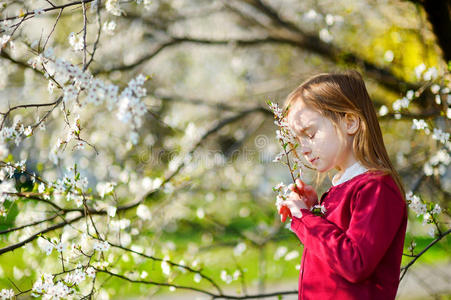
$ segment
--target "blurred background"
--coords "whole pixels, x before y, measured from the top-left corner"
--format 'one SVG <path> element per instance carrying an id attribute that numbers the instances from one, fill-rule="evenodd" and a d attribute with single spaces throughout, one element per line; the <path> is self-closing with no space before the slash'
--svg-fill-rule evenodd
<path id="1" fill-rule="evenodd" d="M 117 112 L 104 105 L 88 104 L 78 108 L 76 102 L 51 110 L 44 124 L 17 145 L 11 141 L 1 150 L 3 159 L 26 160 L 27 169 L 50 181 L 63 177 L 75 163 L 94 195 L 98 195 L 107 181 L 116 183 L 114 193 L 91 202 L 94 208 L 120 207 L 144 196 L 145 204 L 138 209 L 121 210 L 113 216 L 94 216 L 100 230 L 109 231 L 112 239 L 133 250 L 202 269 L 229 294 L 291 292 L 282 299 L 295 299 L 302 247 L 295 235 L 280 220 L 275 208 L 275 192 L 271 189 L 280 182 L 290 183 L 291 178 L 287 167 L 272 160 L 282 149 L 276 140 L 274 119 L 265 102 L 269 100 L 282 104 L 289 93 L 307 78 L 317 73 L 356 69 L 362 73 L 377 112 L 390 158 L 403 179 L 406 191 L 415 191 L 426 203 L 438 203 L 443 209 L 438 223 L 446 231 L 449 227 L 449 204 L 451 188 L 449 134 L 442 143 L 424 131 L 412 129 L 413 119 L 424 119 L 430 127 L 449 132 L 450 104 L 448 62 L 451 57 L 451 18 L 449 1 L 342 1 L 196 0 L 114 1 L 101 2 L 99 11 L 92 1 L 86 5 L 88 54 L 96 44 L 95 56 L 88 69 L 96 78 L 123 88 L 140 73 L 149 78 L 144 85 L 148 93 L 141 99 L 147 108 L 136 136 L 128 123 L 118 122 Z M 55 55 L 81 67 L 84 57 L 75 40 L 82 38 L 84 25 L 83 7 L 79 4 L 65 8 L 59 18 L 59 10 L 50 10 L 25 21 L 13 35 L 14 47 L 5 47 L 0 56 L 0 112 L 16 105 L 54 102 L 63 92 L 49 87 L 49 79 L 26 62 L 34 57 L 35 41 L 42 43 L 52 31 L 47 47 L 53 47 Z M 442 240 L 429 249 L 408 271 L 399 288 L 398 299 L 451 299 L 450 237 L 445 235 Z M 42 271 L 57 272 L 61 267 L 56 254 L 45 256 L 39 242 L 35 242 L 0 256 L 0 288 L 13 287 L 10 280 L 25 290 L 31 288 L 34 280 Z M 118 272 L 134 278 L 211 289 L 211 283 L 176 268 L 167 273 L 161 263 L 112 248 L 104 257 Z M 157 285 L 133 283 L 99 273 L 95 299 L 207 299 L 205 294 Z M 49 216 L 48 206 L 38 201 L 11 201 L 8 215 L 0 218 L 0 228 L 4 230 Z M 405 253 L 414 240 L 418 253 L 434 239 L 428 233 L 432 224 L 423 225 L 414 212 L 410 212 Z M 52 5 L 44 1 L 5 1 L 1 3 L 0 20 Z M 64 139 L 70 130 L 69 125 L 78 113 L 82 127 L 81 136 L 92 145 L 78 149 L 74 140 L 61 149 L 55 149 L 58 138 Z M 18 120 L 25 124 L 34 124 L 49 111 L 49 107 L 16 109 L 6 122 L 12 124 Z M 331 186 L 332 171 L 317 185 L 315 171 L 304 168 L 304 181 L 315 186 L 319 196 Z M 2 248 L 36 231 L 26 229 L 0 236 Z M 78 238 L 65 228 L 48 234 L 69 242 Z M 17 188 L 34 189 L 28 175 L 16 174 Z M 55 199 L 67 207 L 76 207 L 71 202 Z M 72 2 L 60 0 L 51 4 L 62 5 Z M 403 266 L 413 259 L 405 256 Z"/>

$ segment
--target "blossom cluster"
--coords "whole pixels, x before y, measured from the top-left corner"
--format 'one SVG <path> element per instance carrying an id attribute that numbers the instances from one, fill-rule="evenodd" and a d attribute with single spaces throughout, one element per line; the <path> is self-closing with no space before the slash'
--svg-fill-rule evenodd
<path id="1" fill-rule="evenodd" d="M 126 88 L 119 94 L 119 87 L 113 84 L 108 84 L 90 74 L 87 70 L 84 71 L 78 67 L 60 58 L 56 59 L 52 48 L 49 48 L 44 51 L 27 62 L 34 68 L 43 67 L 46 72 L 46 76 L 51 77 L 62 86 L 63 92 L 63 102 L 67 105 L 75 101 L 80 108 L 90 103 L 98 106 L 106 103 L 108 110 L 111 111 L 116 107 L 118 111 L 116 115 L 118 119 L 124 123 L 132 125 L 133 130 L 130 135 L 130 139 L 133 144 L 137 144 L 138 136 L 137 131 L 141 126 L 143 122 L 142 118 L 147 111 L 147 109 L 141 98 L 147 95 L 147 90 L 143 86 L 147 78 L 141 74 L 131 80 Z M 67 139 L 64 141 L 59 140 L 51 152 L 51 159 L 54 163 L 57 162 L 55 154 L 62 143 L 69 141 Z M 73 33 L 69 39 L 75 48 L 79 50 L 79 42 Z M 52 83 L 48 90 L 53 92 L 54 86 Z M 74 137 L 73 131 L 69 133 L 69 137 Z"/>
<path id="2" fill-rule="evenodd" d="M 12 299 L 15 295 L 14 291 L 11 289 L 2 289 L 0 292 L 0 298 L 1 300 Z"/>
<path id="3" fill-rule="evenodd" d="M 106 194 L 107 195 L 113 192 L 114 188 L 117 184 L 116 182 L 99 182 L 96 186 L 97 191 L 99 194 L 101 198 L 104 198 Z"/>
<path id="4" fill-rule="evenodd" d="M 6 216 L 7 210 L 4 205 L 5 201 L 11 201 L 15 196 L 8 193 L 16 193 L 17 191 L 15 185 L 15 180 L 11 179 L 14 175 L 16 170 L 20 172 L 24 171 L 26 168 L 25 163 L 26 165 L 26 160 L 22 160 L 18 162 L 10 162 L 4 163 L 3 161 L 0 167 L 0 216 Z M 34 182 L 34 177 L 32 177 L 32 181 Z"/>
<path id="5" fill-rule="evenodd" d="M 98 251 L 105 252 L 103 251 L 108 251 L 110 247 L 110 244 L 106 241 L 96 241 L 93 246 L 93 249 Z"/>
<path id="6" fill-rule="evenodd" d="M 268 105 L 271 111 L 273 112 L 275 120 L 274 123 L 279 127 L 276 131 L 276 137 L 281 145 L 283 149 L 274 159 L 273 162 L 280 162 L 284 156 L 288 154 L 287 147 L 289 145 L 293 146 L 292 147 L 291 151 L 296 151 L 297 144 L 295 135 L 292 131 L 287 122 L 285 118 L 286 113 L 279 107 L 277 103 L 272 103 L 271 101 L 267 101 Z M 294 155 L 295 164 L 300 165 L 301 163 L 297 155 Z"/>
<path id="7" fill-rule="evenodd" d="M 96 274 L 96 270 L 92 267 L 88 267 L 84 272 L 83 269 L 79 264 L 75 270 L 75 271 L 66 274 L 64 281 L 68 284 L 73 285 L 78 285 L 86 279 L 86 276 L 93 278 L 95 278 Z"/>
<path id="8" fill-rule="evenodd" d="M 236 271 L 232 274 L 229 274 L 227 270 L 221 270 L 220 275 L 221 280 L 225 282 L 226 284 L 230 284 L 232 281 L 236 280 L 240 277 L 241 273 L 239 270 L 234 270 Z"/>
<path id="9" fill-rule="evenodd" d="M 38 297 L 42 296 L 42 299 L 58 299 L 65 298 L 74 293 L 75 291 L 74 287 L 69 288 L 65 283 L 61 281 L 57 281 L 55 285 L 54 280 L 54 276 L 50 274 L 45 273 L 35 282 L 34 282 L 31 295 L 34 297 Z"/>
<path id="10" fill-rule="evenodd" d="M 53 194 L 56 199 L 62 199 L 63 197 L 68 201 L 74 201 L 78 208 L 83 204 L 83 194 L 87 189 L 88 185 L 88 181 L 86 177 L 81 176 L 77 169 L 77 165 L 73 166 L 66 169 L 70 172 L 65 174 L 63 178 L 48 184 L 48 189 L 53 188 Z M 50 198 L 50 194 L 44 194 L 44 198 Z M 46 189 L 41 189 L 40 192 L 43 193 Z"/>
<path id="11" fill-rule="evenodd" d="M 310 9 L 310 10 L 303 14 L 303 19 L 309 23 L 317 23 L 322 26 L 325 26 L 319 30 L 319 38 L 325 42 L 329 43 L 333 40 L 333 36 L 330 32 L 331 27 L 335 25 L 341 25 L 343 22 L 343 17 L 339 15 L 328 14 L 324 15 L 319 12 L 315 11 L 314 9 Z"/>
<path id="12" fill-rule="evenodd" d="M 5 216 L 6 216 L 7 212 L 7 210 L 4 205 L 5 201 L 9 201 L 12 200 L 13 196 L 12 196 L 7 193 L 13 193 L 17 192 L 16 187 L 15 189 L 15 184 L 14 180 L 9 180 L 7 181 L 2 181 L 0 184 L 0 217 Z"/>
<path id="13" fill-rule="evenodd" d="M 429 160 L 424 164 L 423 169 L 424 173 L 428 176 L 432 176 L 433 174 L 440 175 L 445 175 L 447 169 L 451 161 L 451 157 L 449 153 L 446 149 L 440 149 L 436 154 L 429 158 Z"/>
<path id="14" fill-rule="evenodd" d="M 69 272 L 71 273 L 66 274 L 64 281 L 69 284 L 73 284 L 77 285 L 84 281 L 86 278 L 86 274 L 81 268 L 77 268 L 74 272 Z"/>
<path id="15" fill-rule="evenodd" d="M 278 193 L 276 197 L 276 202 L 275 204 L 278 209 L 288 197 L 288 196 L 290 192 L 289 188 L 282 182 L 281 182 L 274 187 L 272 189 Z"/>
<path id="16" fill-rule="evenodd" d="M 32 130 L 31 126 L 29 126 L 25 127 L 23 123 L 21 122 L 19 118 L 18 117 L 11 127 L 5 126 L 1 129 L 0 134 L 0 143 L 2 144 L 5 142 L 10 141 L 14 141 L 17 147 L 23 139 L 23 137 L 27 137 L 31 135 L 32 134 Z"/>
<path id="17" fill-rule="evenodd" d="M 415 68 L 415 74 L 418 80 L 419 79 L 423 79 L 424 81 L 428 81 L 436 79 L 438 76 L 438 72 L 437 68 L 433 67 L 427 68 L 425 64 L 423 63 L 422 63 Z"/>
<path id="18" fill-rule="evenodd" d="M 299 252 L 297 250 L 293 250 L 289 252 L 288 253 L 288 248 L 284 246 L 279 246 L 276 250 L 274 254 L 274 259 L 276 260 L 280 260 L 283 256 L 284 258 L 284 260 L 289 261 L 294 259 L 298 257 L 299 256 Z"/>
<path id="19" fill-rule="evenodd" d="M 410 208 L 415 212 L 417 217 L 423 216 L 423 220 L 422 224 L 423 226 L 430 223 L 434 223 L 434 216 L 439 215 L 442 211 L 440 205 L 436 203 L 433 208 L 431 203 L 429 206 L 429 209 L 427 204 L 423 202 L 419 196 L 414 194 L 411 190 L 406 194 L 406 198 Z M 433 237 L 435 236 L 435 228 L 431 227 L 427 234 Z"/>
<path id="20" fill-rule="evenodd" d="M 295 135 L 292 131 L 285 118 L 286 114 L 276 103 L 269 101 L 267 103 L 271 111 L 273 112 L 275 120 L 274 122 L 279 128 L 276 132 L 277 138 L 283 149 L 274 159 L 273 162 L 280 162 L 284 156 L 287 156 L 287 164 L 290 168 L 291 175 L 295 179 L 293 172 L 299 168 L 298 178 L 300 178 L 302 174 L 302 169 L 300 169 L 302 162 L 296 152 L 296 147 L 298 146 Z M 282 182 L 272 189 L 278 193 L 276 197 L 276 202 L 275 204 L 278 210 L 279 210 L 283 203 L 287 198 L 290 192 L 287 186 Z M 311 210 L 314 214 L 323 217 L 326 211 L 324 205 L 316 205 L 311 208 Z M 293 167 L 289 163 L 288 155 L 292 150 L 295 154 L 293 157 Z M 287 146 L 291 145 L 291 150 L 287 151 Z"/>

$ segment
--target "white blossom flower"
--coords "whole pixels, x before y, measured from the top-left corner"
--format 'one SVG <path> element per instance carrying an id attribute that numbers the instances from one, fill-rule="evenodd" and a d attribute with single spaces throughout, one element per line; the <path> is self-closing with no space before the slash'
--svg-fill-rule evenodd
<path id="1" fill-rule="evenodd" d="M 427 212 L 427 208 L 426 204 L 424 204 L 418 196 L 413 194 L 412 191 L 410 191 L 406 194 L 406 198 L 409 202 L 410 200 L 409 208 L 411 208 L 417 215 L 417 217 Z"/>
<path id="2" fill-rule="evenodd" d="M 437 84 L 433 84 L 430 89 L 432 90 L 430 91 L 434 94 L 437 94 L 440 90 L 440 86 Z"/>
<path id="3" fill-rule="evenodd" d="M 47 256 L 51 254 L 52 250 L 54 249 L 54 245 L 51 243 L 49 242 L 44 245 L 44 250 Z"/>
<path id="4" fill-rule="evenodd" d="M 15 295 L 14 290 L 10 289 L 2 289 L 0 292 L 0 299 L 6 299 L 4 300 L 14 298 Z"/>
<path id="5" fill-rule="evenodd" d="M 423 220 L 422 224 L 423 226 L 427 224 L 428 223 L 432 222 L 432 217 L 430 213 L 426 212 L 426 214 L 425 212 L 423 216 Z"/>
<path id="6" fill-rule="evenodd" d="M 418 80 L 419 78 L 420 80 L 421 76 L 426 69 L 426 65 L 423 63 L 421 64 L 415 68 L 415 73 Z"/>
<path id="7" fill-rule="evenodd" d="M 197 283 L 199 283 L 201 281 L 202 277 L 199 273 L 195 273 L 194 277 L 194 281 Z"/>
<path id="8" fill-rule="evenodd" d="M 161 263 L 162 272 L 167 276 L 169 276 L 171 271 L 169 263 L 167 262 L 168 258 L 166 256 Z"/>
<path id="9" fill-rule="evenodd" d="M 61 253 L 64 249 L 64 245 L 65 247 L 64 243 L 60 242 L 61 243 L 58 243 L 55 247 L 56 250 Z"/>
<path id="10" fill-rule="evenodd" d="M 319 36 L 321 40 L 327 43 L 330 43 L 333 39 L 333 37 L 327 28 L 324 28 L 319 31 Z"/>
<path id="11" fill-rule="evenodd" d="M 432 167 L 429 163 L 425 163 L 423 166 L 423 171 L 426 176 L 430 176 L 433 175 L 434 171 Z"/>
<path id="12" fill-rule="evenodd" d="M 102 199 L 104 196 L 111 193 L 114 189 L 114 187 L 118 184 L 115 182 L 99 182 L 96 186 L 97 191 Z"/>
<path id="13" fill-rule="evenodd" d="M 133 145 L 137 145 L 139 140 L 139 134 L 135 131 L 131 131 L 130 134 L 130 141 L 131 141 Z"/>
<path id="14" fill-rule="evenodd" d="M 40 8 L 42 9 L 35 9 L 34 12 L 35 15 L 42 15 L 44 13 L 44 9 Z"/>
<path id="15" fill-rule="evenodd" d="M 388 109 L 387 106 L 383 105 L 382 105 L 379 110 L 379 114 L 380 116 L 384 116 L 388 113 Z"/>
<path id="16" fill-rule="evenodd" d="M 298 257 L 299 256 L 299 252 L 297 250 L 293 250 L 293 251 L 288 252 L 285 257 L 285 260 L 288 261 L 292 260 Z"/>
<path id="17" fill-rule="evenodd" d="M 277 162 L 281 161 L 281 160 L 285 154 L 284 152 L 280 152 L 273 160 L 273 162 Z"/>
<path id="18" fill-rule="evenodd" d="M 114 31 L 116 28 L 116 23 L 113 19 L 112 21 L 106 22 L 105 21 L 102 27 L 102 30 L 108 35 L 114 35 Z"/>
<path id="19" fill-rule="evenodd" d="M 303 18 L 307 21 L 310 22 L 316 22 L 322 20 L 323 18 L 322 14 L 321 14 L 317 12 L 313 9 L 310 9 L 309 11 L 303 14 Z"/>
<path id="20" fill-rule="evenodd" d="M 96 270 L 92 267 L 88 267 L 86 270 L 87 277 L 88 276 L 92 278 L 95 278 L 96 274 Z"/>
<path id="21" fill-rule="evenodd" d="M 114 217 L 116 214 L 117 208 L 114 206 L 108 206 L 107 209 L 107 213 L 109 217 Z"/>
<path id="22" fill-rule="evenodd" d="M 394 111 L 398 111 L 402 108 L 408 108 L 410 103 L 410 100 L 406 97 L 402 97 L 404 98 L 398 99 L 394 102 L 393 101 L 392 107 Z"/>
<path id="23" fill-rule="evenodd" d="M 203 219 L 205 215 L 205 213 L 202 207 L 199 207 L 196 212 L 196 214 L 199 219 Z"/>
<path id="24" fill-rule="evenodd" d="M 6 44 L 10 41 L 11 37 L 10 35 L 3 35 L 0 39 L 0 48 L 3 48 L 5 45 Z"/>
<path id="25" fill-rule="evenodd" d="M 242 242 L 241 242 L 239 243 L 235 246 L 233 252 L 234 250 L 234 255 L 237 256 L 243 255 L 242 254 L 246 249 L 246 244 Z"/>
<path id="26" fill-rule="evenodd" d="M 428 128 L 428 126 L 424 119 L 416 120 L 418 119 L 413 119 L 413 124 L 411 128 L 414 129 L 419 130 L 423 130 L 427 128 Z"/>
<path id="27" fill-rule="evenodd" d="M 440 214 L 442 210 L 439 204 L 435 204 L 435 205 L 432 211 L 432 214 Z"/>
<path id="28" fill-rule="evenodd" d="M 95 250 L 105 252 L 103 251 L 108 251 L 110 247 L 109 243 L 106 241 L 96 241 L 93 246 L 94 251 Z"/>
<path id="29" fill-rule="evenodd" d="M 384 53 L 384 60 L 388 62 L 392 62 L 394 58 L 394 53 L 392 52 L 394 51 L 388 50 Z"/>
<path id="30" fill-rule="evenodd" d="M 436 79 L 438 75 L 438 72 L 436 68 L 434 67 L 430 67 L 432 68 L 428 68 L 428 69 L 423 75 L 423 79 L 426 81 L 428 81 Z"/>
<path id="31" fill-rule="evenodd" d="M 140 204 L 137 208 L 136 213 L 139 218 L 143 220 L 151 220 L 151 213 L 149 209 L 146 205 L 142 204 Z"/>
<path id="32" fill-rule="evenodd" d="M 413 252 L 414 248 L 416 247 L 416 243 L 414 241 L 409 245 L 408 250 L 409 252 Z"/>
<path id="33" fill-rule="evenodd" d="M 73 32 L 72 31 L 69 35 L 68 40 L 69 38 L 69 43 L 75 51 L 80 51 L 84 49 L 83 37 L 79 37 Z"/>
<path id="34" fill-rule="evenodd" d="M 220 274 L 220 276 L 221 280 L 222 280 L 228 284 L 230 284 L 232 281 L 233 280 L 232 276 L 228 274 L 226 270 L 222 270 Z"/>
<path id="35" fill-rule="evenodd" d="M 45 189 L 45 185 L 46 184 L 42 183 L 38 186 L 38 192 L 42 194 L 43 192 L 44 194 Z"/>
<path id="36" fill-rule="evenodd" d="M 275 186 L 274 189 L 275 190 L 280 190 L 284 188 L 285 186 L 286 185 L 282 182 L 281 182 Z"/>
<path id="37" fill-rule="evenodd" d="M 279 107 L 277 103 L 273 103 L 270 101 L 268 101 L 268 106 L 269 104 L 270 109 L 273 113 L 278 119 L 282 119 L 283 117 L 283 110 Z"/>
<path id="38" fill-rule="evenodd" d="M 276 251 L 274 255 L 274 259 L 277 260 L 278 260 L 286 254 L 288 250 L 287 247 L 283 246 L 279 246 Z"/>
<path id="39" fill-rule="evenodd" d="M 118 0 L 107 0 L 105 6 L 107 11 L 111 14 L 116 16 L 120 16 L 121 15 L 123 11 L 120 9 L 119 2 Z"/>
<path id="40" fill-rule="evenodd" d="M 24 131 L 24 135 L 26 136 L 30 136 L 32 134 L 32 130 L 31 126 L 28 126 Z"/>
<path id="41" fill-rule="evenodd" d="M 440 129 L 434 127 L 432 137 L 435 140 L 437 140 L 444 144 L 448 141 L 449 141 L 450 135 L 450 133 L 449 132 L 445 132 Z"/>

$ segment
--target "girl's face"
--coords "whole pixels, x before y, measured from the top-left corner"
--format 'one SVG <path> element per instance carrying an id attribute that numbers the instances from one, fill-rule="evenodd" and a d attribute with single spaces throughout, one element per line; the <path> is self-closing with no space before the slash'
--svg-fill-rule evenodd
<path id="1" fill-rule="evenodd" d="M 307 106 L 302 101 L 298 100 L 290 109 L 287 120 L 299 143 L 299 148 L 302 154 L 318 172 L 326 172 L 333 168 L 343 171 L 357 161 L 353 155 L 352 146 L 352 142 L 354 130 L 355 125 L 344 120 L 340 121 L 338 130 L 328 118 L 322 116 L 318 111 Z"/>

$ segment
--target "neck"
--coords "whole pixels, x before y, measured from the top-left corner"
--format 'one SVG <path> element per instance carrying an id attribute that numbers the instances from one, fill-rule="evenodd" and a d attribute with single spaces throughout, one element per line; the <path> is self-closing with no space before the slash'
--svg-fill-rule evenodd
<path id="1" fill-rule="evenodd" d="M 340 178 L 347 168 L 348 168 L 357 162 L 357 160 L 352 153 L 345 162 L 336 168 L 337 169 L 339 170 L 337 174 L 337 178 Z"/>

